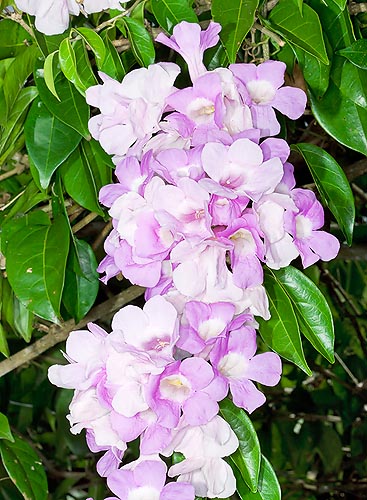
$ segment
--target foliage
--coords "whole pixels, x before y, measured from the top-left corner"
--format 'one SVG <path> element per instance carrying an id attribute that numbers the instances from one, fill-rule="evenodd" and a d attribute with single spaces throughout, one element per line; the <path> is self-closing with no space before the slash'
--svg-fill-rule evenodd
<path id="1" fill-rule="evenodd" d="M 126 3 L 126 10 L 74 17 L 68 30 L 61 35 L 46 36 L 35 30 L 33 17 L 15 13 L 9 2 L 0 2 L 0 101 L 3 112 L 0 118 L 0 195 L 1 253 L 6 262 L 0 278 L 0 350 L 4 363 L 31 341 L 41 355 L 30 363 L 27 357 L 0 381 L 0 449 L 3 463 L 0 467 L 0 498 L 13 500 L 24 498 L 40 500 L 47 498 L 46 469 L 50 499 L 103 499 L 108 494 L 95 473 L 95 461 L 81 436 L 70 436 L 65 417 L 71 397 L 69 391 L 52 389 L 47 379 L 47 366 L 61 359 L 58 348 L 45 352 L 41 344 L 55 326 L 82 322 L 91 308 L 128 287 L 119 276 L 108 287 L 99 283 L 95 265 L 103 256 L 103 241 L 110 228 L 107 214 L 98 201 L 99 188 L 111 182 L 114 166 L 109 156 L 89 135 L 88 120 L 94 112 L 85 102 L 85 91 L 98 82 L 98 70 L 117 80 L 136 67 L 167 59 L 167 50 L 154 41 L 159 31 L 170 31 L 181 20 L 205 24 L 212 18 L 222 24 L 221 44 L 206 54 L 209 69 L 235 62 L 261 62 L 269 58 L 286 62 L 289 82 L 308 91 L 310 111 L 294 125 L 285 119 L 280 136 L 294 143 L 292 159 L 303 185 L 311 185 L 328 211 L 327 224 L 333 233 L 353 248 L 343 247 L 338 261 L 313 266 L 304 273 L 293 267 L 267 272 L 265 282 L 271 306 L 272 320 L 259 324 L 263 341 L 286 359 L 281 384 L 266 391 L 269 404 L 250 418 L 226 399 L 221 405 L 221 415 L 229 422 L 240 440 L 240 447 L 229 459 L 237 477 L 238 499 L 280 499 L 279 481 L 285 499 L 365 498 L 367 489 L 363 479 L 367 474 L 365 442 L 367 436 L 366 403 L 366 312 L 367 308 L 366 219 L 366 160 L 361 157 L 367 154 L 367 112 L 366 13 L 341 0 L 281 0 L 274 2 L 243 0 L 212 1 L 140 0 Z M 100 319 L 107 325 L 113 311 L 107 309 Z M 128 450 L 127 459 L 132 460 L 138 452 L 135 445 Z M 189 81 L 185 67 L 181 85 Z"/>

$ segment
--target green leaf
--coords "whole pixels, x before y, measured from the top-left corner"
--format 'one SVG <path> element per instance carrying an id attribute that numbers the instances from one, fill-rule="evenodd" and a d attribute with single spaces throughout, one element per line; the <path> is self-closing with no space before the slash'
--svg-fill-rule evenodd
<path id="1" fill-rule="evenodd" d="M 104 163 L 98 160 L 94 152 L 94 144 L 92 147 L 87 141 L 83 141 L 79 148 L 74 152 L 61 168 L 61 174 L 65 188 L 68 193 L 78 204 L 91 211 L 99 213 L 103 216 L 103 212 L 98 201 L 98 195 L 101 187 L 111 182 L 111 169 Z"/>
<path id="2" fill-rule="evenodd" d="M 337 473 L 340 469 L 343 459 L 344 454 L 342 449 L 343 445 L 340 438 L 338 433 L 330 426 L 324 425 L 322 429 L 321 437 L 319 442 L 317 446 L 318 451 L 322 460 L 325 474 Z"/>
<path id="3" fill-rule="evenodd" d="M 254 23 L 255 13 L 260 0 L 227 0 L 224 2 L 221 0 L 212 0 L 212 14 L 214 20 L 222 25 L 222 29 L 220 37 L 226 49 L 230 63 L 234 63 L 236 59 L 236 55 L 244 39 Z"/>
<path id="4" fill-rule="evenodd" d="M 47 108 L 40 99 L 36 99 L 32 105 L 25 124 L 25 134 L 27 151 L 39 174 L 41 186 L 45 188 L 49 185 L 52 175 L 60 164 L 74 151 L 81 139 L 80 134 L 70 127 L 66 125 L 49 112 Z"/>
<path id="5" fill-rule="evenodd" d="M 34 317 L 33 313 L 26 308 L 17 298 L 14 294 L 13 300 L 14 318 L 14 329 L 26 342 L 30 342 L 32 337 L 33 329 L 33 321 Z"/>
<path id="6" fill-rule="evenodd" d="M 3 83 L 3 88 L 6 106 L 5 115 L 8 118 L 15 103 L 26 81 L 32 72 L 35 60 L 39 53 L 39 50 L 36 45 L 32 45 L 25 50 L 18 54 L 12 63 L 8 68 L 5 75 Z"/>
<path id="7" fill-rule="evenodd" d="M 160 26 L 169 33 L 172 33 L 174 26 L 182 21 L 197 23 L 198 19 L 190 4 L 189 0 L 151 0 L 150 4 L 153 13 Z"/>
<path id="8" fill-rule="evenodd" d="M 367 73 L 354 65 L 344 58 L 336 55 L 334 57 L 331 75 L 332 80 L 346 98 L 352 100 L 356 105 L 367 108 Z"/>
<path id="9" fill-rule="evenodd" d="M 324 296 L 315 284 L 302 272 L 291 266 L 275 271 L 271 271 L 274 275 L 279 284 L 283 287 L 291 300 L 302 332 L 318 352 L 320 352 L 326 359 L 332 363 L 334 362 L 334 331 L 332 315 L 328 304 Z"/>
<path id="10" fill-rule="evenodd" d="M 0 450 L 4 466 L 12 481 L 26 500 L 47 500 L 48 496 L 48 487 L 46 474 L 41 461 L 36 453 L 28 443 L 17 436 L 14 442 L 0 440 Z"/>
<path id="11" fill-rule="evenodd" d="M 288 296 L 270 271 L 265 271 L 264 285 L 266 289 L 269 301 L 269 308 L 271 317 L 268 321 L 258 317 L 260 328 L 260 333 L 263 339 L 270 348 L 286 359 L 292 362 L 302 369 L 306 374 L 311 375 L 311 371 L 306 362 L 303 351 L 297 319 L 294 312 L 292 304 Z"/>
<path id="12" fill-rule="evenodd" d="M 321 98 L 327 90 L 329 84 L 331 65 L 329 64 L 325 64 L 315 57 L 302 49 L 291 44 L 293 51 L 294 51 L 302 71 L 305 81 L 313 93 L 317 98 Z"/>
<path id="13" fill-rule="evenodd" d="M 303 13 L 302 16 L 298 9 L 294 8 L 293 0 L 280 0 L 278 4 L 271 10 L 267 23 L 271 29 L 283 36 L 286 40 L 301 48 L 317 58 L 325 64 L 329 64 L 329 60 L 327 54 L 324 42 L 320 21 L 318 15 L 311 7 L 306 4 L 303 5 Z"/>
<path id="14" fill-rule="evenodd" d="M 101 70 L 109 76 L 119 81 L 125 76 L 126 72 L 122 63 L 120 56 L 117 51 L 110 39 L 108 34 L 108 30 L 106 30 L 101 33 L 101 37 L 103 38 L 106 48 L 106 56 Z"/>
<path id="15" fill-rule="evenodd" d="M 16 442 L 12 434 L 8 420 L 8 419 L 4 414 L 0 412 L 0 440 L 3 439 L 8 440 L 12 442 Z"/>
<path id="16" fill-rule="evenodd" d="M 16 151 L 15 146 L 17 139 L 22 132 L 24 123 L 28 109 L 31 103 L 36 97 L 38 92 L 35 86 L 28 86 L 30 87 L 22 88 L 18 96 L 11 109 L 5 125 L 0 135 L 0 164 L 1 164 Z"/>
<path id="17" fill-rule="evenodd" d="M 262 455 L 258 486 L 258 489 L 256 493 L 250 491 L 244 483 L 237 484 L 237 490 L 240 496 L 241 500 L 281 500 L 281 491 L 279 483 L 275 473 L 271 465 L 267 459 Z"/>
<path id="18" fill-rule="evenodd" d="M 45 60 L 44 65 L 44 71 L 43 75 L 45 83 L 50 92 L 60 101 L 61 100 L 58 95 L 55 86 L 54 81 L 56 76 L 58 72 L 58 50 L 48 55 Z"/>
<path id="19" fill-rule="evenodd" d="M 9 357 L 10 353 L 9 350 L 5 331 L 2 324 L 0 322 L 0 351 L 5 357 Z"/>
<path id="20" fill-rule="evenodd" d="M 65 284 L 62 299 L 63 304 L 70 315 L 78 322 L 85 316 L 93 305 L 98 293 L 99 285 L 99 275 L 96 271 L 97 266 L 97 262 L 93 251 L 86 241 L 75 239 L 74 241 L 75 245 L 71 245 L 65 275 Z"/>
<path id="21" fill-rule="evenodd" d="M 340 9 L 333 0 L 310 0 L 309 2 L 311 7 L 318 13 L 323 29 L 326 34 L 332 46 L 334 51 L 345 48 L 355 41 L 353 27 L 347 8 L 340 12 Z"/>
<path id="22" fill-rule="evenodd" d="M 98 68 L 101 69 L 106 55 L 106 48 L 101 37 L 94 31 L 92 29 L 80 27 L 81 28 L 75 28 L 75 30 L 84 40 L 88 44 L 92 50 L 96 58 L 96 63 Z"/>
<path id="23" fill-rule="evenodd" d="M 328 206 L 336 219 L 346 238 L 349 245 L 351 245 L 354 225 L 355 211 L 354 198 L 349 183 L 343 170 L 330 154 L 321 148 L 312 144 L 304 143 L 296 144 L 291 148 L 302 154 L 310 170 L 318 190 L 324 203 Z"/>
<path id="24" fill-rule="evenodd" d="M 333 1 L 339 8 L 339 9 L 343 11 L 344 10 L 346 6 L 347 0 L 333 0 Z"/>
<path id="25" fill-rule="evenodd" d="M 67 79 L 72 82 L 78 91 L 84 96 L 87 88 L 92 85 L 96 85 L 97 81 L 92 71 L 86 50 L 84 41 L 82 40 L 74 41 L 73 46 L 68 38 L 67 38 L 61 42 L 59 49 L 59 60 L 61 69 Z"/>
<path id="26" fill-rule="evenodd" d="M 256 492 L 258 485 L 259 474 L 260 470 L 261 454 L 259 441 L 256 432 L 250 419 L 244 411 L 233 404 L 229 399 L 225 399 L 220 404 L 220 412 L 223 417 L 228 423 L 236 435 L 239 441 L 239 448 L 231 455 L 231 459 L 239 470 L 243 479 L 251 490 L 251 491 Z"/>
<path id="27" fill-rule="evenodd" d="M 46 35 L 40 32 L 36 29 L 34 29 L 34 34 L 38 45 L 44 57 L 47 57 L 49 54 L 58 50 L 60 45 L 63 40 L 68 37 L 68 30 L 61 34 L 51 35 Z"/>
<path id="28" fill-rule="evenodd" d="M 72 83 L 61 74 L 57 76 L 54 82 L 55 92 L 59 98 L 57 98 L 51 93 L 47 87 L 45 76 L 45 71 L 42 67 L 42 62 L 38 60 L 34 73 L 35 80 L 39 93 L 40 98 L 50 113 L 62 122 L 77 131 L 85 138 L 90 138 L 88 127 L 88 122 L 90 114 L 89 107 L 84 97 L 77 91 Z"/>
<path id="29" fill-rule="evenodd" d="M 2 19 L 0 22 L 0 59 L 11 58 L 16 56 L 21 52 L 25 50 L 31 41 L 31 36 L 27 32 L 20 24 L 13 21 L 9 19 Z"/>
<path id="30" fill-rule="evenodd" d="M 76 59 L 75 53 L 69 39 L 67 38 L 61 42 L 59 49 L 59 61 L 61 69 L 67 79 L 72 82 L 79 92 L 83 95 L 85 95 L 86 86 L 82 81 L 79 75 L 77 70 Z"/>
<path id="31" fill-rule="evenodd" d="M 76 40 L 73 44 L 73 49 L 75 54 L 77 70 L 78 74 L 86 89 L 98 83 L 96 78 L 93 72 L 84 40 Z"/>
<path id="32" fill-rule="evenodd" d="M 343 49 L 338 51 L 338 54 L 344 57 L 356 66 L 363 69 L 367 69 L 367 39 L 360 39 L 353 43 L 349 46 Z"/>
<path id="33" fill-rule="evenodd" d="M 147 66 L 154 63 L 155 59 L 155 49 L 151 37 L 143 24 L 142 24 L 137 20 L 129 17 L 125 17 L 120 21 L 115 24 L 123 30 L 125 25 L 126 27 L 132 50 L 136 59 L 141 66 Z"/>
<path id="34" fill-rule="evenodd" d="M 6 224 L 7 222 L 11 221 L 14 216 L 20 216 L 25 214 L 35 206 L 40 203 L 49 199 L 48 195 L 44 192 L 40 192 L 39 189 L 32 179 L 25 189 L 22 194 L 17 200 L 9 209 L 5 215 L 4 219 L 0 220 L 2 225 Z"/>
<path id="35" fill-rule="evenodd" d="M 40 224 L 39 218 L 35 219 L 34 214 L 15 221 L 7 226 L 8 235 L 6 243 L 5 254 L 7 261 L 7 270 L 9 282 L 19 300 L 30 310 L 44 319 L 57 323 L 59 314 L 61 297 L 64 281 L 65 269 L 69 246 L 69 226 L 64 216 L 56 217 L 52 225 L 48 220 L 48 224 Z"/>
<path id="36" fill-rule="evenodd" d="M 331 81 L 328 89 L 322 99 L 317 99 L 311 92 L 309 96 L 313 114 L 321 126 L 335 139 L 342 144 L 367 156 L 367 110 L 357 105 L 351 100 L 346 97 L 335 84 Z"/>

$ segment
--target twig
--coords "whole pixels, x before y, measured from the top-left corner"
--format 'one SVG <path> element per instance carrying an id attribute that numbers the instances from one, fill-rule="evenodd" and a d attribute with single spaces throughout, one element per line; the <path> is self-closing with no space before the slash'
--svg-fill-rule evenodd
<path id="1" fill-rule="evenodd" d="M 331 293 L 335 296 L 338 302 L 344 313 L 350 320 L 356 332 L 360 345 L 365 357 L 367 357 L 367 348 L 366 341 L 362 332 L 357 318 L 360 314 L 359 310 L 339 282 L 327 269 L 321 268 L 323 275 L 328 282 Z M 348 307 L 345 307 L 345 301 L 353 311 L 353 314 L 349 311 Z M 341 300 L 336 292 L 339 292 L 343 300 Z"/>
<path id="2" fill-rule="evenodd" d="M 277 35 L 271 31 L 259 24 L 260 23 L 255 22 L 253 26 L 253 27 L 269 37 L 270 38 L 281 47 L 285 46 L 285 42 Z"/>
<path id="3" fill-rule="evenodd" d="M 112 227 L 112 220 L 110 220 L 105 226 L 92 245 L 92 249 L 95 251 L 101 244 L 109 232 L 111 231 Z"/>
<path id="4" fill-rule="evenodd" d="M 352 15 L 358 15 L 356 14 L 367 12 L 367 3 L 363 3 L 351 2 L 349 6 L 348 7 L 349 13 Z"/>
<path id="5" fill-rule="evenodd" d="M 25 22 L 22 18 L 22 14 L 21 14 L 14 12 L 9 14 L 5 17 L 9 18 L 22 26 L 25 31 L 33 38 L 35 39 L 35 36 L 33 31 L 31 27 L 27 24 Z"/>
<path id="6" fill-rule="evenodd" d="M 72 230 L 73 234 L 77 233 L 80 230 L 86 226 L 96 218 L 100 215 L 94 212 L 91 212 L 79 222 L 75 224 L 72 228 Z"/>
<path id="7" fill-rule="evenodd" d="M 354 191 L 359 198 L 366 202 L 367 202 L 367 194 L 358 186 L 354 183 L 351 183 L 352 190 Z"/>
<path id="8" fill-rule="evenodd" d="M 349 376 L 353 382 L 356 386 L 360 386 L 360 382 L 358 380 L 343 360 L 338 354 L 339 353 L 335 352 L 335 357 L 344 370 Z"/>
<path id="9" fill-rule="evenodd" d="M 25 170 L 26 166 L 23 164 L 18 164 L 16 167 L 9 171 L 5 172 L 4 173 L 0 175 L 0 182 L 13 176 L 16 175 L 20 174 Z"/>
<path id="10" fill-rule="evenodd" d="M 71 331 L 80 329 L 85 327 L 88 322 L 92 322 L 108 316 L 133 300 L 141 296 L 144 292 L 144 288 L 137 286 L 131 286 L 116 296 L 106 301 L 92 309 L 85 318 L 84 318 L 76 325 L 74 320 L 70 320 L 59 325 L 52 325 L 48 334 L 27 347 L 1 362 L 0 363 L 0 378 L 13 370 L 31 361 L 52 347 L 65 340 Z"/>
<path id="11" fill-rule="evenodd" d="M 102 23 L 98 26 L 95 29 L 96 32 L 100 31 L 109 26 L 113 25 L 113 23 L 121 18 L 129 15 L 135 8 L 140 2 L 142 0 L 136 0 L 132 6 L 131 7 L 120 14 Z"/>
<path id="12" fill-rule="evenodd" d="M 367 159 L 363 158 L 344 168 L 345 173 L 349 181 L 351 181 L 357 178 L 366 173 L 367 173 Z"/>

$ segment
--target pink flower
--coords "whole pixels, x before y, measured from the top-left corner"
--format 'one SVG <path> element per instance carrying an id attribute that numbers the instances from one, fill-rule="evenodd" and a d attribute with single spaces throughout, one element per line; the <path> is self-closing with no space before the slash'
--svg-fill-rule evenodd
<path id="1" fill-rule="evenodd" d="M 339 242 L 336 237 L 324 231 L 319 230 L 324 224 L 324 212 L 320 203 L 312 191 L 303 189 L 294 189 L 291 193 L 294 202 L 299 210 L 298 213 L 293 212 L 288 214 L 287 230 L 293 235 L 295 244 L 301 256 L 302 263 L 305 268 L 317 262 L 320 258 L 325 261 L 333 260 L 338 253 L 340 246 Z"/>
<path id="2" fill-rule="evenodd" d="M 156 39 L 156 40 L 174 50 L 182 56 L 188 65 L 191 80 L 193 81 L 207 71 L 203 63 L 203 55 L 205 50 L 216 45 L 219 40 L 218 34 L 222 27 L 217 23 L 211 22 L 206 30 L 202 31 L 199 24 L 191 23 L 184 21 L 175 26 L 173 30 L 173 35 L 169 38 L 161 32 Z"/>
<path id="3" fill-rule="evenodd" d="M 127 74 L 121 83 L 116 81 L 104 74 L 100 73 L 103 84 L 91 87 L 87 90 L 86 95 L 87 102 L 101 110 L 101 114 L 93 117 L 89 120 L 89 128 L 93 137 L 98 140 L 107 153 L 122 156 L 126 154 L 131 146 L 139 139 L 148 140 L 154 132 L 159 131 L 159 122 L 166 105 L 165 98 L 174 91 L 173 83 L 180 71 L 179 67 L 172 63 L 160 63 L 151 65 L 147 68 L 141 68 L 134 70 Z"/>
<path id="4" fill-rule="evenodd" d="M 113 472 L 107 479 L 107 483 L 111 491 L 118 497 L 110 497 L 110 500 L 170 500 L 174 499 L 185 500 L 194 500 L 195 496 L 193 486 L 187 483 L 170 483 L 165 486 L 167 468 L 164 462 L 155 460 L 141 461 L 133 470 L 121 469 Z"/>
<path id="5" fill-rule="evenodd" d="M 270 60 L 256 66 L 255 64 L 231 64 L 229 68 L 242 84 L 242 93 L 245 103 L 250 106 L 253 120 L 255 127 L 261 130 L 261 136 L 277 135 L 280 130 L 280 126 L 278 122 L 273 107 L 285 115 L 294 120 L 300 117 L 303 113 L 305 109 L 307 99 L 305 94 L 301 89 L 293 87 L 283 87 L 286 66 L 283 62 Z"/>
<path id="6" fill-rule="evenodd" d="M 227 328 L 233 317 L 235 309 L 235 305 L 224 302 L 220 302 L 211 304 L 207 304 L 200 302 L 191 301 L 186 304 L 184 313 L 184 317 L 181 321 L 181 325 L 178 346 L 182 349 L 194 354 L 200 353 L 208 346 L 213 345 L 216 339 L 225 335 Z"/>
<path id="7" fill-rule="evenodd" d="M 268 386 L 274 386 L 279 382 L 281 374 L 281 362 L 279 356 L 272 352 L 255 355 L 257 347 L 256 344 L 256 333 L 254 329 L 249 327 L 243 327 L 231 332 L 228 338 L 219 340 L 210 355 L 211 362 L 218 372 L 219 376 L 223 378 L 229 386 L 231 391 L 234 403 L 238 406 L 244 408 L 250 413 L 263 404 L 266 400 L 264 394 L 258 390 L 252 381 L 255 381 Z"/>
<path id="8" fill-rule="evenodd" d="M 275 188 L 283 176 L 283 166 L 280 158 L 272 158 L 264 162 L 261 147 L 248 139 L 244 138 L 236 140 L 231 146 L 227 147 L 220 143 L 210 143 L 205 146 L 202 153 L 202 161 L 203 167 L 209 178 L 200 180 L 199 184 L 210 192 L 230 199 L 234 199 L 238 196 L 246 196 L 254 201 L 258 201 L 262 195 L 273 192 Z"/>
<path id="9" fill-rule="evenodd" d="M 215 384 L 211 385 L 214 379 L 214 374 L 212 368 L 207 362 L 200 358 L 192 357 L 170 364 L 159 376 L 151 377 L 147 391 L 147 396 L 150 406 L 157 415 L 160 423 L 166 427 L 173 428 L 177 426 L 182 412 L 185 420 L 189 425 L 199 425 L 204 424 L 211 420 L 218 412 L 219 408 L 217 402 L 224 397 L 222 391 Z"/>

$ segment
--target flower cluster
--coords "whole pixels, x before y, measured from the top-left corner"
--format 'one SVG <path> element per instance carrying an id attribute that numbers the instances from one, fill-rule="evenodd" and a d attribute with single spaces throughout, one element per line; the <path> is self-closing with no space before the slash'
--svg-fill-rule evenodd
<path id="1" fill-rule="evenodd" d="M 106 451 L 96 467 L 100 475 L 107 476 L 110 488 L 121 499 L 130 498 L 130 490 L 146 489 L 147 498 L 166 499 L 175 497 L 181 500 L 194 500 L 195 495 L 213 498 L 226 498 L 235 492 L 235 481 L 231 468 L 222 458 L 233 453 L 238 446 L 238 440 L 231 428 L 218 414 L 218 402 L 226 396 L 230 387 L 235 403 L 252 410 L 264 402 L 265 398 L 250 379 L 274 386 L 279 380 L 281 371 L 280 358 L 274 353 L 256 354 L 256 332 L 251 326 L 240 326 L 247 318 L 233 318 L 234 306 L 222 303 L 209 307 L 202 316 L 202 304 L 191 302 L 186 327 L 182 327 L 175 307 L 163 297 L 158 295 L 148 300 L 143 309 L 130 305 L 123 308 L 114 316 L 110 335 L 94 324 L 89 324 L 89 330 L 71 332 L 66 344 L 66 357 L 70 364 L 52 366 L 49 370 L 49 379 L 54 385 L 75 390 L 68 417 L 74 435 L 86 428 L 88 447 L 94 452 Z M 184 343 L 189 343 L 190 331 L 193 330 L 194 352 L 199 349 L 200 341 L 204 342 L 206 355 L 194 356 L 177 348 L 181 329 L 185 330 Z M 140 437 L 140 459 L 118 469 L 128 443 Z M 168 470 L 169 477 L 178 476 L 178 483 L 170 483 L 165 486 L 166 468 L 159 455 L 170 456 L 175 452 L 183 453 L 185 459 Z"/>
<path id="2" fill-rule="evenodd" d="M 268 299 L 263 284 L 263 264 L 278 270 L 300 256 L 305 267 L 320 259 L 331 260 L 340 247 L 336 238 L 320 230 L 323 225 L 323 210 L 312 191 L 296 188 L 292 165 L 288 162 L 289 148 L 284 140 L 272 137 L 281 130 L 274 109 L 293 119 L 302 116 L 306 102 L 305 94 L 299 89 L 283 86 L 285 65 L 274 60 L 259 64 L 234 64 L 208 72 L 203 63 L 203 52 L 218 42 L 219 25 L 212 22 L 204 32 L 199 25 L 183 22 L 175 27 L 171 39 L 160 33 L 157 40 L 178 52 L 187 63 L 192 85 L 181 89 L 173 87 L 181 68 L 173 63 L 160 63 L 132 71 L 120 83 L 101 73 L 102 84 L 87 89 L 87 102 L 100 110 L 89 122 L 91 134 L 114 159 L 117 182 L 102 188 L 99 201 L 109 208 L 114 228 L 105 242 L 106 255 L 99 267 L 105 281 L 121 273 L 132 282 L 147 287 L 144 309 L 129 305 L 114 316 L 110 335 L 91 323 L 88 331 L 73 332 L 67 341 L 66 356 L 70 365 L 50 367 L 49 377 L 54 384 L 75 390 L 68 417 L 74 434 L 86 429 L 88 446 L 93 452 L 106 451 L 98 464 L 98 472 L 105 477 L 116 499 L 193 500 L 195 496 L 226 499 L 233 494 L 236 486 L 232 470 L 223 458 L 236 451 L 238 441 L 230 426 L 218 415 L 219 403 L 230 391 L 234 404 L 251 412 L 265 402 L 265 396 L 253 382 L 274 386 L 281 377 L 281 362 L 277 354 L 271 352 L 256 354 L 256 315 L 269 319 Z M 140 458 L 134 462 L 118 468 L 128 443 L 140 437 Z M 170 457 L 175 451 L 184 455 L 184 460 L 171 466 L 167 475 L 178 479 L 165 485 L 166 467 L 160 456 Z"/>
<path id="3" fill-rule="evenodd" d="M 47 35 L 51 35 L 63 33 L 69 27 L 69 18 L 71 14 L 77 16 L 81 13 L 88 14 L 99 12 L 106 9 L 117 9 L 121 10 L 121 3 L 124 3 L 128 0 L 15 0 L 16 7 L 24 12 L 35 16 L 35 26 L 37 30 Z"/>
<path id="4" fill-rule="evenodd" d="M 101 73 L 103 84 L 88 88 L 87 101 L 102 111 L 90 120 L 90 132 L 114 158 L 118 182 L 104 187 L 100 193 L 100 202 L 110 208 L 114 228 L 105 242 L 106 255 L 99 268 L 107 280 L 120 272 L 132 282 L 148 288 L 147 297 L 164 293 L 181 313 L 187 301 L 198 301 L 206 304 L 225 302 L 236 305 L 236 313 L 247 312 L 269 318 L 267 298 L 263 286 L 262 262 L 274 269 L 284 267 L 300 255 L 305 268 L 320 258 L 327 260 L 334 258 L 339 248 L 338 239 L 320 229 L 324 224 L 322 207 L 311 190 L 296 189 L 292 165 L 288 162 L 289 146 L 283 139 L 268 137 L 280 131 L 274 108 L 292 119 L 302 116 L 307 98 L 302 90 L 283 86 L 285 66 L 282 62 L 268 61 L 257 66 L 253 64 L 231 64 L 229 69 L 221 68 L 208 72 L 202 63 L 203 51 L 217 43 L 220 26 L 212 22 L 205 32 L 197 25 L 183 22 L 175 27 L 171 39 L 160 33 L 157 40 L 179 52 L 186 61 L 193 85 L 177 90 L 173 85 L 181 69 L 174 63 L 162 63 L 132 71 L 119 83 Z"/>

